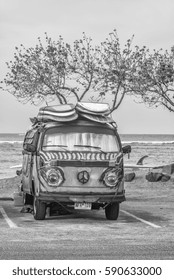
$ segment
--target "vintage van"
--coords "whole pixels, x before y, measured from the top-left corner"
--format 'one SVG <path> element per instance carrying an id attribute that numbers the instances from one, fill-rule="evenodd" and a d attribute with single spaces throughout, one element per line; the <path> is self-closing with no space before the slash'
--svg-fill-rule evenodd
<path id="1" fill-rule="evenodd" d="M 131 152 L 129 146 L 122 148 L 120 139 L 114 122 L 106 123 L 97 122 L 83 116 L 78 115 L 77 118 L 71 121 L 42 121 L 38 122 L 26 133 L 23 146 L 22 183 L 22 189 L 25 204 L 33 204 L 33 211 L 35 220 L 44 220 L 46 213 L 46 209 L 51 207 L 54 203 L 63 209 L 90 210 L 104 208 L 106 218 L 110 220 L 117 220 L 119 213 L 119 204 L 125 200 L 123 158 L 123 154 Z"/>

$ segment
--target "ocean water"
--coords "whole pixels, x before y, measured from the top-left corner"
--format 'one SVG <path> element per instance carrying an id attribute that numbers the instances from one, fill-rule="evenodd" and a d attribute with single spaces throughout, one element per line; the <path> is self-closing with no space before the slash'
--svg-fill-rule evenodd
<path id="1" fill-rule="evenodd" d="M 128 163 L 136 163 L 141 157 L 146 155 L 148 156 L 144 161 L 144 163 L 151 164 L 168 164 L 174 161 L 174 135 L 162 135 L 156 134 L 158 135 L 138 134 L 123 134 L 125 135 L 120 135 L 123 146 L 130 144 L 132 148 L 132 151 L 130 155 L 130 160 L 126 154 L 124 157 L 124 161 Z M 0 134 L 0 179 L 12 177 L 16 176 L 16 169 L 11 168 L 11 166 L 20 165 L 22 162 L 22 145 L 24 137 L 24 134 Z"/>
<path id="2" fill-rule="evenodd" d="M 162 134 L 131 134 L 127 135 L 121 135 L 121 140 L 123 145 L 127 145 L 130 144 L 131 146 L 131 152 L 129 160 L 125 154 L 124 159 L 125 163 L 137 163 L 137 162 L 141 157 L 146 156 L 148 157 L 144 159 L 144 164 L 153 164 L 160 165 L 174 163 L 174 135 L 170 134 L 170 135 L 166 134 L 160 135 Z"/>
<path id="3" fill-rule="evenodd" d="M 12 169 L 9 167 L 16 165 L 18 165 L 22 163 L 22 145 L 24 137 L 24 134 L 0 134 L 0 179 L 5 178 L 7 178 L 16 176 L 16 169 Z"/>

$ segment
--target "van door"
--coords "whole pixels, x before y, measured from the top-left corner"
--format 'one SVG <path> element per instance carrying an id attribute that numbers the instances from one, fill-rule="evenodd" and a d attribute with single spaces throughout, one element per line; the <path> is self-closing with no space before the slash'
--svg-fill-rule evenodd
<path id="1" fill-rule="evenodd" d="M 22 173 L 22 177 L 23 191 L 27 193 L 32 193 L 32 177 L 33 161 L 35 153 L 37 149 L 37 145 L 40 133 L 38 128 L 33 128 L 27 132 L 24 139 L 23 148 L 23 160 Z"/>
<path id="2" fill-rule="evenodd" d="M 33 161 L 33 157 L 32 153 L 29 153 L 25 151 L 23 151 L 23 157 L 22 174 L 22 179 L 23 191 L 27 193 L 30 193 L 32 189 L 32 169 Z"/>

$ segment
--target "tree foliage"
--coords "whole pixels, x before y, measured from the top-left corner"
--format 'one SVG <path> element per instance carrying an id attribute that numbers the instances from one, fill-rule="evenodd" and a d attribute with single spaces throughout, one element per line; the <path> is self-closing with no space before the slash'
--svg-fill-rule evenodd
<path id="1" fill-rule="evenodd" d="M 156 50 L 151 54 L 147 52 L 145 57 L 139 64 L 137 71 L 137 77 L 135 81 L 134 88 L 135 89 L 134 93 L 136 97 L 140 97 L 142 101 L 150 106 L 158 106 L 162 105 L 169 110 L 174 112 L 174 47 L 172 47 L 170 52 L 161 50 L 157 51 Z"/>
<path id="2" fill-rule="evenodd" d="M 100 83 L 103 78 L 100 69 L 102 68 L 101 53 L 101 49 L 98 47 L 93 47 L 91 43 L 92 40 L 83 33 L 82 39 L 76 40 L 72 46 L 69 44 L 64 42 L 63 38 L 59 35 L 58 41 L 53 41 L 46 33 L 45 44 L 42 43 L 40 38 L 38 38 L 38 44 L 34 47 L 26 49 L 22 44 L 20 48 L 16 47 L 16 52 L 14 55 L 14 61 L 7 62 L 8 72 L 3 82 L 3 88 L 11 93 L 20 101 L 24 103 L 30 102 L 34 104 L 42 103 L 44 101 L 48 102 L 57 98 L 60 104 L 68 103 L 67 102 L 71 97 L 75 97 L 78 102 L 85 97 L 86 93 L 90 90 L 96 91 L 100 89 L 102 85 Z"/>
<path id="3" fill-rule="evenodd" d="M 137 46 L 133 48 L 132 44 L 134 36 L 130 39 L 128 39 L 123 49 L 120 45 L 119 39 L 115 30 L 113 33 L 110 33 L 110 38 L 106 40 L 106 41 L 102 43 L 103 51 L 102 53 L 103 55 L 106 68 L 104 69 L 105 73 L 104 85 L 106 86 L 107 90 L 104 87 L 103 90 L 106 93 L 111 93 L 113 102 L 111 111 L 116 110 L 120 105 L 124 98 L 126 94 L 132 94 L 135 92 L 135 88 L 137 79 L 137 68 L 145 56 L 148 51 L 146 48 L 141 48 Z"/>
<path id="4" fill-rule="evenodd" d="M 169 54 L 167 51 L 163 54 L 159 51 L 155 51 L 151 54 L 145 46 L 141 48 L 137 46 L 133 47 L 133 37 L 127 41 L 123 48 L 121 46 L 115 29 L 104 42 L 97 46 L 93 46 L 92 39 L 83 34 L 81 39 L 75 40 L 73 44 L 66 43 L 60 35 L 57 41 L 52 40 L 46 33 L 44 42 L 38 37 L 38 44 L 34 47 L 26 48 L 22 45 L 16 48 L 13 61 L 7 62 L 8 71 L 6 76 L 1 83 L 3 89 L 11 93 L 21 102 L 26 103 L 39 104 L 43 102 L 49 103 L 49 101 L 56 100 L 62 105 L 72 100 L 75 102 L 83 100 L 91 100 L 95 102 L 107 102 L 111 101 L 111 111 L 116 110 L 120 105 L 127 94 L 133 95 L 139 98 L 144 102 L 150 105 L 157 105 L 161 104 L 173 111 L 173 97 L 171 94 L 173 90 L 174 72 L 173 68 L 174 48 Z"/>

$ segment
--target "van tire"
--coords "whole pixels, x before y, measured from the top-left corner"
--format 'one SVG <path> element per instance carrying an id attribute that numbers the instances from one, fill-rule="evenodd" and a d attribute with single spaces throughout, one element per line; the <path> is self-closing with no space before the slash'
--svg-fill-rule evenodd
<path id="1" fill-rule="evenodd" d="M 27 193 L 23 193 L 23 201 L 24 205 L 33 205 L 33 196 L 32 195 Z"/>
<path id="2" fill-rule="evenodd" d="M 45 203 L 41 201 L 36 197 L 34 197 L 33 208 L 33 215 L 35 220 L 43 220 L 45 219 L 46 211 L 46 203 Z"/>
<path id="3" fill-rule="evenodd" d="M 119 215 L 119 203 L 115 202 L 114 203 L 110 203 L 107 207 L 106 205 L 105 212 L 106 219 L 111 220 L 117 220 Z"/>

